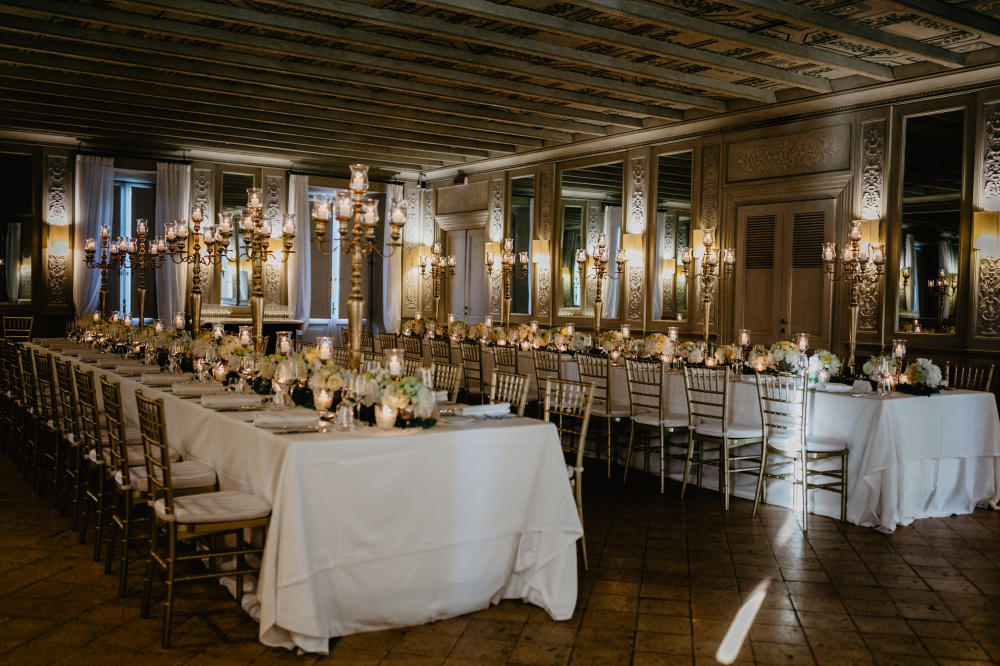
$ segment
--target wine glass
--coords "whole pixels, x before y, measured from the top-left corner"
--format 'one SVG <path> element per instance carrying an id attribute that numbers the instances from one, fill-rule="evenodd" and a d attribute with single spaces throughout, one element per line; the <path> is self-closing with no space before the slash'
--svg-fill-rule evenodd
<path id="1" fill-rule="evenodd" d="M 354 412 L 356 401 L 358 397 L 359 378 L 356 373 L 351 372 L 348 377 L 341 390 L 341 403 L 337 411 L 336 423 L 338 430 L 345 431 L 349 431 L 355 429 L 355 421 Z"/>
<path id="2" fill-rule="evenodd" d="M 275 387 L 275 394 L 273 400 L 273 408 L 279 410 L 288 409 L 294 405 L 289 391 L 289 387 L 295 380 L 295 374 L 293 369 L 290 364 L 283 362 L 278 365 L 272 378 L 272 383 Z"/>
<path id="3" fill-rule="evenodd" d="M 169 349 L 170 361 L 170 372 L 177 374 L 181 374 L 183 371 L 181 367 L 181 363 L 185 354 L 185 346 L 182 339 L 175 339 L 171 341 Z"/>
<path id="4" fill-rule="evenodd" d="M 255 362 L 252 355 L 245 355 L 241 357 L 237 370 L 240 377 L 240 381 L 236 390 L 239 393 L 253 393 L 250 381 L 255 371 Z"/>

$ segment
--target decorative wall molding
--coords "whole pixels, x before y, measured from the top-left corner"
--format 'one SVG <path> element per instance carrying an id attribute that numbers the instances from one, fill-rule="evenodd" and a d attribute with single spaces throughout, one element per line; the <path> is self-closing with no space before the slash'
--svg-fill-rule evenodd
<path id="1" fill-rule="evenodd" d="M 541 316 L 549 316 L 551 285 L 551 269 L 549 265 L 543 264 L 536 265 L 538 280 L 538 310 L 537 314 Z"/>
<path id="2" fill-rule="evenodd" d="M 989 210 L 994 210 L 1000 207 L 1000 104 L 992 104 L 984 110 L 984 151 L 982 172 L 983 176 L 983 206 Z"/>
<path id="3" fill-rule="evenodd" d="M 637 321 L 641 320 L 642 314 L 642 293 L 643 267 L 635 262 L 629 262 L 627 277 L 628 281 L 627 288 L 628 294 L 627 319 L 631 321 Z"/>
<path id="4" fill-rule="evenodd" d="M 850 152 L 846 147 L 850 145 L 851 126 L 844 124 L 801 133 L 733 143 L 729 147 L 727 161 L 727 177 L 729 181 L 738 181 L 769 177 L 807 174 L 850 169 Z"/>
<path id="5" fill-rule="evenodd" d="M 211 198 L 212 186 L 212 169 L 193 169 L 192 194 L 192 203 L 201 206 L 204 214 L 204 219 L 208 220 L 214 224 L 215 218 L 213 214 Z"/>
<path id="6" fill-rule="evenodd" d="M 629 200 L 628 225 L 628 233 L 639 234 L 644 232 L 646 221 L 645 191 L 646 187 L 646 157 L 638 157 L 630 160 L 630 183 L 631 191 Z"/>
<path id="7" fill-rule="evenodd" d="M 491 181 L 490 208 L 490 218 L 489 239 L 493 242 L 500 242 L 503 240 L 504 228 L 504 187 L 505 181 L 501 178 L 496 178 Z"/>
<path id="8" fill-rule="evenodd" d="M 489 181 L 482 181 L 469 184 L 436 188 L 437 200 L 436 213 L 440 215 L 472 211 L 486 210 L 490 204 L 489 193 Z"/>
<path id="9" fill-rule="evenodd" d="M 672 212 L 663 213 L 663 227 L 661 237 L 660 262 L 677 256 L 675 245 L 676 223 L 676 214 Z M 673 297 L 674 291 L 674 279 L 665 279 L 660 274 L 661 298 L 661 311 L 654 314 L 656 318 L 665 318 L 666 313 L 672 313 L 674 309 Z M 662 264 L 655 267 L 658 271 L 662 270 Z"/>
<path id="10" fill-rule="evenodd" d="M 284 176 L 266 176 L 265 183 L 264 202 L 265 200 L 264 216 L 271 227 L 273 237 L 280 237 L 282 230 L 282 208 L 281 203 L 283 199 Z M 210 220 L 213 218 L 206 218 Z"/>
<path id="11" fill-rule="evenodd" d="M 718 226 L 719 173 L 720 169 L 720 145 L 711 145 L 705 147 L 702 153 L 701 214 L 698 226 L 702 228 L 714 228 Z"/>
<path id="12" fill-rule="evenodd" d="M 265 263 L 265 272 L 264 291 L 265 299 L 274 303 L 278 303 L 280 299 L 280 266 L 269 263 Z"/>
<path id="13" fill-rule="evenodd" d="M 978 289 L 978 302 L 976 322 L 976 335 L 986 337 L 1000 337 L 1000 257 L 990 257 L 982 256 L 979 262 Z"/>
<path id="14" fill-rule="evenodd" d="M 47 213 L 46 220 L 49 225 L 65 225 L 69 224 L 66 184 L 67 157 L 49 155 L 47 159 L 46 169 L 47 185 L 46 190 L 47 198 L 46 209 Z"/>
<path id="15" fill-rule="evenodd" d="M 866 122 L 862 126 L 862 157 L 863 163 L 861 175 L 861 212 L 864 219 L 881 219 L 883 207 L 884 136 L 885 126 L 884 120 Z"/>
<path id="16" fill-rule="evenodd" d="M 435 243 L 435 230 L 434 215 L 435 211 L 434 202 L 434 189 L 427 189 L 420 192 L 421 202 L 421 215 L 420 226 L 422 230 L 422 245 L 430 247 Z M 423 310 L 429 310 L 433 305 L 432 285 L 430 280 L 422 280 L 423 287 L 422 296 L 422 302 L 421 306 Z"/>
<path id="17" fill-rule="evenodd" d="M 48 305 L 63 305 L 67 304 L 66 273 L 67 260 L 66 256 L 53 254 L 48 254 Z"/>
<path id="18" fill-rule="evenodd" d="M 420 191 L 411 191 L 408 196 L 407 217 L 403 232 L 404 252 L 403 308 L 404 314 L 411 315 L 419 309 L 419 284 L 420 280 L 418 263 L 419 259 L 420 221 Z"/>
<path id="19" fill-rule="evenodd" d="M 553 177 L 550 171 L 542 171 L 540 181 L 540 199 L 539 222 L 538 236 L 540 240 L 550 240 L 551 238 L 553 211 Z"/>

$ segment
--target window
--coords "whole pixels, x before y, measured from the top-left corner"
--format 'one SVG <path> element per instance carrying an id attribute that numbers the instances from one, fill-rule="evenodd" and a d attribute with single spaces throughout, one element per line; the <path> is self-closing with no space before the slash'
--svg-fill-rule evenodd
<path id="1" fill-rule="evenodd" d="M 144 219 L 148 220 L 147 245 L 150 239 L 155 236 L 155 173 L 134 171 L 115 171 L 115 200 L 111 233 L 112 238 L 126 237 L 138 240 L 136 225 L 136 219 Z M 121 268 L 117 273 L 115 283 L 109 287 L 109 309 L 132 313 L 136 318 L 140 314 L 133 308 L 138 306 L 138 279 L 134 279 L 135 270 L 130 266 Z M 155 294 L 154 271 L 149 271 L 146 275 L 146 284 L 147 294 Z M 145 317 L 155 317 L 155 299 L 147 296 Z M 109 282 L 114 279 L 109 273 Z"/>
<path id="2" fill-rule="evenodd" d="M 240 221 L 247 203 L 247 189 L 255 187 L 254 175 L 235 173 L 222 173 L 222 198 L 220 212 L 233 214 L 233 232 L 227 257 L 222 263 L 220 281 L 220 296 L 222 304 L 233 306 L 249 306 L 250 278 L 250 268 L 246 259 L 242 257 L 243 239 Z"/>
<path id="3" fill-rule="evenodd" d="M 689 243 L 691 210 L 693 150 L 661 155 L 657 158 L 657 176 L 653 276 L 654 280 L 652 318 L 659 320 L 686 321 L 688 313 L 687 294 L 688 290 L 680 258 Z"/>
<path id="4" fill-rule="evenodd" d="M 340 312 L 339 308 L 340 292 L 341 252 L 338 250 L 329 255 L 330 263 L 330 271 L 329 275 L 330 285 L 330 299 L 329 318 L 340 318 Z M 321 187 L 309 187 L 310 215 L 317 199 L 324 196 L 329 196 L 333 200 L 345 191 Z M 327 238 L 337 239 L 338 234 L 338 222 L 334 217 L 327 226 Z M 329 251 L 331 247 L 337 247 L 335 239 L 333 243 L 325 245 L 324 249 Z"/>

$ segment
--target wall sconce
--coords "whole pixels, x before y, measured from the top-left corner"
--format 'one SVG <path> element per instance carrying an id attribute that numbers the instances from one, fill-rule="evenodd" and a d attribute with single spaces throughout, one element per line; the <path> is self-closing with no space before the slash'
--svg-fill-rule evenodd
<path id="1" fill-rule="evenodd" d="M 854 220 L 855 224 L 860 225 L 861 233 L 860 246 L 862 250 L 871 255 L 871 245 L 880 245 L 880 237 L 879 233 L 880 227 L 880 219 L 870 219 Z"/>
<path id="2" fill-rule="evenodd" d="M 692 257 L 696 260 L 700 260 L 704 255 L 704 241 L 705 229 L 699 228 L 691 230 L 691 234 L 689 247 L 691 250 Z"/>
<path id="3" fill-rule="evenodd" d="M 974 213 L 973 230 L 973 248 L 982 252 L 989 257 L 995 257 L 1000 256 L 1000 211 L 982 211 Z"/>
<path id="4" fill-rule="evenodd" d="M 485 253 L 487 256 L 491 254 L 495 257 L 499 257 L 501 253 L 501 244 L 498 242 L 485 242 Z"/>
<path id="5" fill-rule="evenodd" d="M 549 252 L 548 241 L 542 240 L 532 240 L 532 263 L 541 266 L 548 266 L 550 261 Z"/>
<path id="6" fill-rule="evenodd" d="M 676 259 L 667 259 L 663 261 L 662 278 L 664 280 L 668 280 L 673 277 L 676 273 Z"/>
<path id="7" fill-rule="evenodd" d="M 643 251 L 642 234 L 623 234 L 622 239 L 622 248 L 625 253 L 626 260 L 633 263 L 641 265 L 643 262 Z"/>

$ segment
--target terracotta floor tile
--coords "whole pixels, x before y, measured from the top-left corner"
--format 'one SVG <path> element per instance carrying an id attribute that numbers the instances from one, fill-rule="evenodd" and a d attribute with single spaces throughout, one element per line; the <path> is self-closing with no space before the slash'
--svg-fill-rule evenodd
<path id="1" fill-rule="evenodd" d="M 507 661 L 513 651 L 516 640 L 496 640 L 484 638 L 478 638 L 462 636 L 455 644 L 449 655 L 449 659 L 463 659 L 480 663 L 487 662 L 495 662 L 502 663 Z"/>
<path id="2" fill-rule="evenodd" d="M 568 663 L 573 649 L 567 646 L 549 645 L 541 644 L 523 640 L 519 640 L 514 649 L 510 659 L 514 663 L 530 666 L 562 666 Z"/>

